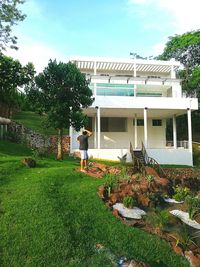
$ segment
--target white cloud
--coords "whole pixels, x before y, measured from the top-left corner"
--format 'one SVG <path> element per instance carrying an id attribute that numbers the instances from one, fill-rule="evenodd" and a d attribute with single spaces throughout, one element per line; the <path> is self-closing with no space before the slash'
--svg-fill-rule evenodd
<path id="1" fill-rule="evenodd" d="M 60 61 L 65 62 L 69 61 L 67 57 L 61 54 L 55 49 L 42 43 L 31 40 L 26 39 L 25 41 L 23 37 L 23 41 L 21 46 L 19 41 L 19 44 L 18 42 L 19 48 L 16 52 L 16 50 L 8 49 L 6 53 L 6 54 L 14 58 L 14 59 L 18 59 L 21 63 L 23 65 L 27 64 L 28 62 L 32 62 L 34 65 L 37 72 L 41 72 L 47 66 L 50 59 L 54 60 L 55 58 L 58 62 Z"/>
<path id="2" fill-rule="evenodd" d="M 140 5 L 140 8 L 148 8 L 150 12 L 152 8 L 155 8 L 160 9 L 160 12 L 167 13 L 169 17 L 167 24 L 170 20 L 170 22 L 173 26 L 173 30 L 172 28 L 173 33 L 179 33 L 179 34 L 183 33 L 187 31 L 196 30 L 200 28 L 200 18 L 199 14 L 200 6 L 200 1 L 198 0 L 175 0 L 177 1 L 171 0 L 128 0 L 129 6 L 133 5 L 133 9 L 135 5 Z M 159 21 L 156 22 L 159 24 Z M 146 14 L 148 15 L 148 11 Z"/>
<path id="3" fill-rule="evenodd" d="M 166 42 L 162 42 L 164 43 L 158 43 L 154 45 L 153 44 L 152 50 L 154 55 L 158 55 L 162 53 L 164 49 L 165 45 Z"/>

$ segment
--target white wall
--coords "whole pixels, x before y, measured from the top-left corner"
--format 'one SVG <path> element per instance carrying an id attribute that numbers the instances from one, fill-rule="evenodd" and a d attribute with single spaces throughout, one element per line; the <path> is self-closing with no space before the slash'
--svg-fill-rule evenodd
<path id="1" fill-rule="evenodd" d="M 170 148 L 166 148 L 168 149 L 147 149 L 147 152 L 148 156 L 153 158 L 160 164 L 165 164 L 186 165 L 193 166 L 193 161 L 192 152 L 188 149 L 180 148 L 176 149 Z"/>
<path id="2" fill-rule="evenodd" d="M 100 137 L 101 135 L 101 148 L 104 149 L 115 149 L 122 148 L 120 149 L 129 148 L 130 146 L 130 141 L 132 144 L 134 148 L 135 142 L 135 132 L 134 128 L 135 126 L 133 125 L 134 117 L 132 118 L 128 118 L 127 121 L 127 131 L 125 132 L 101 132 Z M 148 119 L 148 147 L 151 148 L 160 148 L 165 147 L 166 143 L 165 130 L 166 124 L 164 119 L 163 122 L 162 126 L 152 126 L 152 119 Z M 137 133 L 138 143 L 137 141 L 138 146 L 136 147 L 141 148 L 141 143 L 144 139 L 144 127 L 142 126 L 137 126 Z M 79 145 L 77 141 L 77 137 L 80 133 L 73 131 L 72 145 L 72 149 L 77 149 Z M 95 137 L 94 128 L 93 130 L 93 134 L 89 139 L 89 148 L 94 148 L 94 141 Z"/>

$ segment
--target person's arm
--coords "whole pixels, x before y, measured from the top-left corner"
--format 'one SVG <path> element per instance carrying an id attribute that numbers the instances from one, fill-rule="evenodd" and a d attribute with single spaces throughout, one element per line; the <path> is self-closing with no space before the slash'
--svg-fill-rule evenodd
<path id="1" fill-rule="evenodd" d="M 86 131 L 88 136 L 91 136 L 92 134 L 92 132 L 88 130 L 85 129 L 85 131 Z"/>

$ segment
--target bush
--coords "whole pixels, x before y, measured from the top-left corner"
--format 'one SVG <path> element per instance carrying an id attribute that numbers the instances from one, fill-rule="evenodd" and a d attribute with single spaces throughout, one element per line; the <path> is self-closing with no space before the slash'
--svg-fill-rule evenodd
<path id="1" fill-rule="evenodd" d="M 189 218 L 193 220 L 195 217 L 195 216 L 199 215 L 200 211 L 200 199 L 190 196 L 187 196 L 186 198 L 187 210 L 189 214 Z"/>
<path id="2" fill-rule="evenodd" d="M 199 166 L 200 166 L 200 149 L 198 145 L 193 145 L 193 161 L 194 165 Z"/>
<path id="3" fill-rule="evenodd" d="M 123 199 L 123 201 L 122 201 L 124 206 L 128 208 L 134 208 L 132 207 L 137 206 L 137 202 L 136 199 L 133 198 L 129 196 L 125 196 Z"/>
<path id="4" fill-rule="evenodd" d="M 185 187 L 175 186 L 177 187 L 173 187 L 175 194 L 174 192 L 173 198 L 177 201 L 184 201 L 187 196 L 191 194 L 190 189 L 186 187 Z"/>
<path id="5" fill-rule="evenodd" d="M 111 192 L 115 186 L 116 187 L 118 184 L 118 177 L 116 175 L 109 173 L 107 173 L 104 177 L 105 178 L 105 182 L 104 185 L 106 189 L 107 193 L 108 198 L 109 197 Z"/>

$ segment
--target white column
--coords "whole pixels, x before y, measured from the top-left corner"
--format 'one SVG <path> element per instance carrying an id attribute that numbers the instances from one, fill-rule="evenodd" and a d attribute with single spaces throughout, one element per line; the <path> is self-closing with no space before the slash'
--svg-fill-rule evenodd
<path id="1" fill-rule="evenodd" d="M 146 149 L 148 146 L 147 130 L 147 107 L 145 107 L 144 110 L 144 145 Z"/>
<path id="2" fill-rule="evenodd" d="M 98 139 L 97 148 L 100 149 L 100 131 L 101 127 L 100 122 L 100 107 L 98 107 L 97 112 L 97 121 L 98 135 Z"/>
<path id="3" fill-rule="evenodd" d="M 172 79 L 176 78 L 175 71 L 174 72 L 174 67 L 175 66 L 171 65 L 171 77 Z"/>
<path id="4" fill-rule="evenodd" d="M 192 150 L 192 130 L 191 115 L 191 109 L 188 108 L 187 111 L 188 125 L 188 146 L 189 150 L 193 151 Z"/>
<path id="5" fill-rule="evenodd" d="M 97 118 L 95 115 L 94 120 L 94 148 L 97 148 Z"/>
<path id="6" fill-rule="evenodd" d="M 134 133 L 135 139 L 135 150 L 137 147 L 137 142 L 138 144 L 137 137 L 137 114 L 135 114 L 135 121 L 134 126 L 135 124 L 134 131 L 135 135 Z"/>
<path id="7" fill-rule="evenodd" d="M 177 134 L 176 119 L 176 115 L 173 115 L 173 145 L 174 149 L 177 149 Z"/>
<path id="8" fill-rule="evenodd" d="M 93 94 L 95 97 L 96 95 L 96 81 L 94 84 L 93 91 L 94 89 Z M 96 61 L 94 61 L 94 75 L 96 75 Z"/>
<path id="9" fill-rule="evenodd" d="M 136 71 L 136 58 L 134 58 L 134 77 L 136 77 L 137 76 Z"/>

